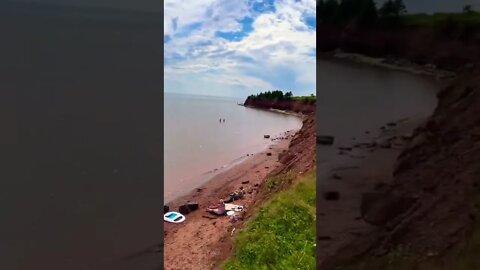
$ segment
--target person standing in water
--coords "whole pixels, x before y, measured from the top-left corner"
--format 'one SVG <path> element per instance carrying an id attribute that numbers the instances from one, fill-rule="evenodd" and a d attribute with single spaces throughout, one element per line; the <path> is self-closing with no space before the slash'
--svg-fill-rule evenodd
<path id="1" fill-rule="evenodd" d="M 225 123 L 225 119 L 223 119 L 223 123 Z"/>
<path id="2" fill-rule="evenodd" d="M 222 123 L 222 119 L 220 118 L 219 117 L 219 122 Z"/>

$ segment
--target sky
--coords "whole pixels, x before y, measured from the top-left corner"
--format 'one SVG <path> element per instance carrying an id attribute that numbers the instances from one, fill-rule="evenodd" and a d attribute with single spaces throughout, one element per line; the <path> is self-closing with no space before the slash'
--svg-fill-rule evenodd
<path id="1" fill-rule="evenodd" d="M 233 1 L 217 0 L 191 0 L 187 1 L 165 0 L 164 9 L 164 80 L 165 92 L 220 96 L 245 97 L 250 94 L 268 90 L 277 90 L 292 91 L 294 95 L 309 95 L 316 92 L 316 0 L 237 0 Z"/>

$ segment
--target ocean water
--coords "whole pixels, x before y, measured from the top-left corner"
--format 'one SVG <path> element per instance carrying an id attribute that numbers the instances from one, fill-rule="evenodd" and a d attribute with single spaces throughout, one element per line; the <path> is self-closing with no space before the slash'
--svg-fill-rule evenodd
<path id="1" fill-rule="evenodd" d="M 436 92 L 441 88 L 441 84 L 428 77 L 347 62 L 320 60 L 317 63 L 317 112 L 316 116 L 317 134 L 335 136 L 335 144 L 348 146 L 352 144 L 353 138 L 358 142 L 368 142 L 371 136 L 365 133 L 376 134 L 379 128 L 389 122 L 407 119 L 414 121 L 420 121 L 430 115 L 437 105 Z M 332 147 L 317 145 L 317 160 L 320 164 L 317 168 L 319 175 L 326 171 L 323 166 L 327 166 L 333 157 L 338 157 L 337 149 Z"/>
<path id="2" fill-rule="evenodd" d="M 337 135 L 337 140 L 351 140 L 351 136 L 357 136 L 365 131 L 377 129 L 388 122 L 408 118 L 421 118 L 430 115 L 433 111 L 437 103 L 436 92 L 441 87 L 432 78 L 365 65 L 346 62 L 338 62 L 320 59 L 317 63 L 317 133 L 322 134 L 328 134 Z"/>
<path id="3" fill-rule="evenodd" d="M 164 198 L 167 202 L 194 189 L 206 181 L 213 175 L 212 171 L 225 169 L 240 161 L 248 154 L 254 154 L 264 149 L 271 144 L 271 140 L 264 139 L 263 135 L 268 134 L 273 137 L 289 130 L 299 129 L 302 124 L 300 119 L 294 116 L 239 106 L 238 103 L 243 103 L 244 99 L 200 96 L 166 93 L 164 104 Z M 220 118 L 225 119 L 225 123 L 219 122 Z"/>

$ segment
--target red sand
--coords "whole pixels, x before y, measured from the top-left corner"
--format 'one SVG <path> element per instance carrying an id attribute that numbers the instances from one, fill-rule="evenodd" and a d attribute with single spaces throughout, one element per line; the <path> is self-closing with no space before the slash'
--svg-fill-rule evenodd
<path id="1" fill-rule="evenodd" d="M 230 193 L 243 187 L 246 192 L 245 198 L 234 203 L 246 206 L 246 212 L 250 211 L 248 207 L 256 202 L 258 191 L 256 185 L 260 185 L 269 173 L 282 165 L 278 160 L 278 156 L 283 150 L 287 150 L 291 139 L 284 139 L 273 145 L 266 151 L 254 155 L 245 161 L 217 175 L 201 187 L 201 191 L 196 190 L 185 196 L 175 200 L 169 205 L 172 210 L 177 210 L 179 205 L 189 200 L 199 203 L 200 209 L 185 216 L 187 220 L 181 224 L 173 224 L 165 223 L 164 236 L 164 269 L 168 270 L 179 269 L 185 270 L 190 269 L 212 269 L 219 260 L 231 252 L 231 246 L 230 235 L 233 227 L 227 216 L 214 219 L 209 219 L 201 216 L 212 216 L 205 211 L 207 206 L 218 202 L 220 198 L 225 198 Z M 241 183 L 249 180 L 247 184 Z M 266 155 L 272 153 L 271 157 Z"/>

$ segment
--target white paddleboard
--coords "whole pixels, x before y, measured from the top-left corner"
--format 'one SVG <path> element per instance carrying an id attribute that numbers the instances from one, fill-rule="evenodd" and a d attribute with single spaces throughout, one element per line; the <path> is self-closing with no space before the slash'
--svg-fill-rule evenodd
<path id="1" fill-rule="evenodd" d="M 172 223 L 180 223 L 186 220 L 185 216 L 180 213 L 176 212 L 168 212 L 164 214 L 164 221 Z"/>

